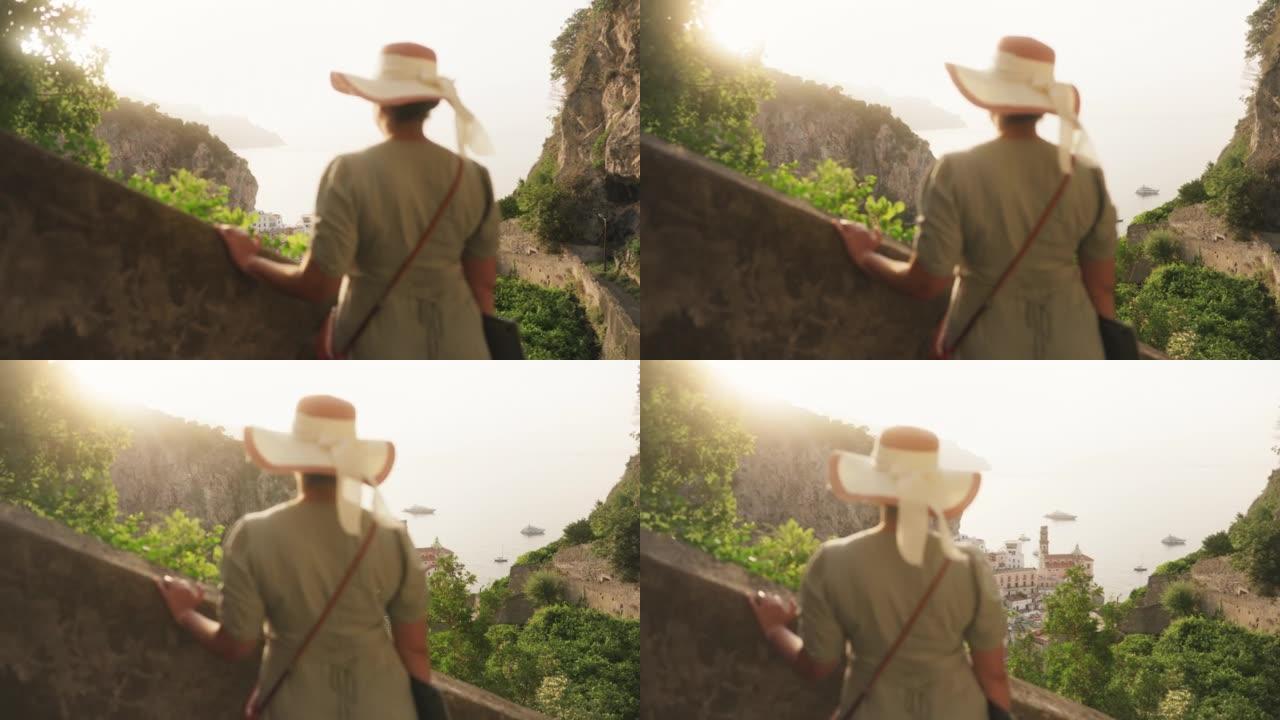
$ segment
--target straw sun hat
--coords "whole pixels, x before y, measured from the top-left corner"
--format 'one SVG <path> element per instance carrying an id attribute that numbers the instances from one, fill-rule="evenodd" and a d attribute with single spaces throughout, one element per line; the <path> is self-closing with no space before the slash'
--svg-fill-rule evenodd
<path id="1" fill-rule="evenodd" d="M 432 49 L 415 43 L 402 42 L 387 45 L 382 48 L 377 75 L 371 78 L 338 71 L 330 72 L 331 85 L 339 92 L 360 97 L 383 106 L 394 106 L 441 99 L 447 101 L 455 110 L 458 152 L 465 155 L 467 148 L 480 155 L 490 154 L 493 150 L 490 140 L 479 122 L 460 100 L 452 79 L 438 75 L 436 54 Z"/>
<path id="2" fill-rule="evenodd" d="M 896 535 L 898 549 L 906 562 L 918 566 L 922 565 L 931 514 L 939 518 L 937 525 L 943 552 L 954 560 L 964 562 L 968 558 L 953 544 L 947 519 L 958 517 L 977 495 L 981 480 L 980 473 L 939 468 L 939 441 L 932 432 L 914 427 L 890 427 L 880 435 L 870 456 L 834 450 L 829 459 L 829 480 L 833 493 L 842 500 L 890 505 L 899 507 Z"/>
<path id="3" fill-rule="evenodd" d="M 356 410 L 352 404 L 336 397 L 320 395 L 304 397 L 297 403 L 292 432 L 279 432 L 256 427 L 245 427 L 244 444 L 247 456 L 256 465 L 272 473 L 284 474 L 296 472 L 334 475 L 338 478 L 335 496 L 339 523 L 347 534 L 359 536 L 363 485 L 374 487 L 374 518 L 389 526 L 395 522 L 376 489 L 389 474 L 395 459 L 394 445 L 390 441 L 361 439 L 356 434 Z"/>
<path id="4" fill-rule="evenodd" d="M 1096 164 L 1093 150 L 1079 119 L 1080 95 L 1075 85 L 1055 81 L 1056 53 L 1050 46 L 1031 38 L 1010 36 L 1000 39 L 993 67 L 988 69 L 974 69 L 947 63 L 946 67 L 955 85 L 968 101 L 981 108 L 1001 114 L 1054 114 L 1060 116 L 1059 163 L 1062 173 L 1071 174 L 1071 155 L 1077 154 Z"/>

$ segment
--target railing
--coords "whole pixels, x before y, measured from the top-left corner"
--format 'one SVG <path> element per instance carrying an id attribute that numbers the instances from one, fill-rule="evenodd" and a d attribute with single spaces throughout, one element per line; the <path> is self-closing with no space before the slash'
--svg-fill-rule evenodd
<path id="1" fill-rule="evenodd" d="M 152 581 L 158 571 L 140 559 L 10 505 L 0 506 L 0 717 L 32 719 L 126 718 L 133 720 L 237 718 L 256 676 L 257 662 L 228 663 L 209 654 L 172 621 Z M 546 716 L 436 672 L 434 678 L 455 720 L 547 720 Z M 218 593 L 209 589 L 203 611 L 212 615 Z"/>
<path id="2" fill-rule="evenodd" d="M 254 358 L 285 359 L 311 356 L 310 342 L 325 312 L 323 308 L 284 296 L 242 275 L 232 265 L 220 239 L 210 226 L 134 191 L 91 170 L 51 154 L 11 134 L 0 132 L 0 299 L 5 321 L 0 329 L 0 358 Z"/>
<path id="3" fill-rule="evenodd" d="M 946 298 L 927 303 L 913 300 L 866 276 L 854 266 L 830 225 L 831 218 L 803 202 L 785 195 L 714 162 L 646 134 L 641 139 L 641 160 L 647 178 L 642 195 L 643 274 L 646 278 L 642 327 L 645 359 L 917 359 L 925 356 L 927 344 L 945 310 Z M 885 241 L 880 253 L 896 259 L 908 259 L 911 249 L 894 241 Z M 1144 358 L 1159 359 L 1160 353 L 1144 347 Z"/>
<path id="4" fill-rule="evenodd" d="M 739 567 L 718 562 L 705 553 L 662 535 L 641 531 L 642 616 L 641 716 L 646 719 L 697 718 L 704 720 L 744 720 L 782 718 L 825 718 L 836 708 L 839 694 L 839 673 L 814 686 L 801 680 L 763 640 L 744 595 L 748 590 L 766 589 L 787 594 L 787 590 L 752 576 Z M 1013 680 L 1014 714 L 1021 720 L 1107 720 L 1106 715 L 1019 680 Z"/>

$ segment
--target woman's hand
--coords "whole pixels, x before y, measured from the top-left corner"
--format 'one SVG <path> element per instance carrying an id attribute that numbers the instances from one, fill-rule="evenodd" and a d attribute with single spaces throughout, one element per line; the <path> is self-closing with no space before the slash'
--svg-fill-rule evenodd
<path id="1" fill-rule="evenodd" d="M 204 599 L 203 589 L 183 579 L 171 577 L 167 574 L 155 581 L 174 620 L 179 620 L 183 615 L 196 609 Z"/>
<path id="2" fill-rule="evenodd" d="M 863 259 L 877 250 L 882 243 L 882 235 L 879 230 L 872 229 L 862 224 L 845 220 L 838 220 L 833 223 L 843 240 L 847 251 L 852 259 L 861 266 Z"/>
<path id="3" fill-rule="evenodd" d="M 767 636 L 778 627 L 784 627 L 791 623 L 798 615 L 797 607 L 793 599 L 789 599 L 786 605 L 777 594 L 767 594 L 763 591 L 759 591 L 754 594 L 748 594 L 748 599 L 763 633 Z"/>
<path id="4" fill-rule="evenodd" d="M 219 223 L 215 228 L 221 236 L 231 257 L 233 264 L 244 273 L 249 261 L 258 254 L 261 246 L 260 239 L 247 233 L 243 230 L 234 226 Z"/>

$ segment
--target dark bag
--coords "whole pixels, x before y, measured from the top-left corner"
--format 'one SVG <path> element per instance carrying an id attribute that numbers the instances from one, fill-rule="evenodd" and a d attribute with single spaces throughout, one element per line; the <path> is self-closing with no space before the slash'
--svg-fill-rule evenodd
<path id="1" fill-rule="evenodd" d="M 482 319 L 483 329 L 492 360 L 524 360 L 525 356 L 519 331 L 518 325 L 514 322 L 490 315 L 484 314 Z"/>
<path id="2" fill-rule="evenodd" d="M 1099 316 L 1099 328 L 1106 360 L 1140 360 L 1137 337 L 1133 329 L 1126 325 L 1115 320 Z"/>
<path id="3" fill-rule="evenodd" d="M 448 720 L 450 716 L 442 695 L 434 686 L 411 676 L 411 689 L 418 720 Z"/>

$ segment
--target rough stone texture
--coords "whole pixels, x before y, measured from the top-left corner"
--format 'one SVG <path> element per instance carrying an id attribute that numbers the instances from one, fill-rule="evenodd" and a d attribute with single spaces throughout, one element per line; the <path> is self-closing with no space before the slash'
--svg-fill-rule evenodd
<path id="1" fill-rule="evenodd" d="M 1200 560 L 1191 568 L 1191 579 L 1200 591 L 1200 608 L 1210 616 L 1220 614 L 1222 618 L 1240 626 L 1254 631 L 1273 634 L 1280 633 L 1280 598 L 1259 596 L 1251 590 L 1247 577 L 1230 565 L 1228 557 L 1217 557 Z"/>
<path id="2" fill-rule="evenodd" d="M 1280 23 L 1275 23 L 1271 37 L 1264 44 L 1267 49 L 1259 63 L 1256 92 L 1250 97 L 1246 116 L 1237 127 L 1237 136 L 1243 136 L 1248 144 L 1248 163 L 1270 181 L 1259 200 L 1266 229 L 1280 230 L 1280 51 Z M 1280 17 L 1280 9 L 1274 9 L 1275 13 Z"/>
<path id="3" fill-rule="evenodd" d="M 1196 205 L 1176 209 L 1170 216 L 1165 227 L 1177 234 L 1182 258 L 1187 260 L 1200 259 L 1207 267 L 1236 276 L 1261 280 L 1275 297 L 1280 301 L 1280 233 L 1267 233 L 1257 232 L 1239 233 L 1230 229 L 1223 220 L 1210 214 L 1204 205 Z M 1127 236 L 1131 242 L 1139 241 L 1158 226 L 1130 227 Z"/>
<path id="4" fill-rule="evenodd" d="M 1155 635 L 1162 633 L 1172 621 L 1168 612 L 1161 603 L 1161 598 L 1174 578 L 1164 575 L 1152 575 L 1148 579 L 1147 588 L 1142 600 L 1121 623 L 1120 628 L 1122 632 L 1129 634 L 1137 633 Z"/>
<path id="5" fill-rule="evenodd" d="M 511 567 L 508 578 L 508 596 L 496 615 L 495 622 L 501 624 L 523 625 L 529 621 L 536 609 L 528 598 L 523 594 L 524 586 L 530 575 L 538 569 L 534 566 L 517 564 Z"/>
<path id="6" fill-rule="evenodd" d="M 706 554 L 664 536 L 642 531 L 641 546 L 642 601 L 645 609 L 641 617 L 641 717 L 645 719 L 696 718 L 703 720 L 736 720 L 828 717 L 836 706 L 839 693 L 839 673 L 816 685 L 805 683 L 773 652 L 760 634 L 744 593 L 761 588 L 789 595 L 786 590 L 748 574 L 740 568 L 715 561 Z M 1019 680 L 1013 680 L 1014 715 L 1023 720 L 1104 720 L 1107 716 Z"/>
<path id="7" fill-rule="evenodd" d="M 596 610 L 622 618 L 636 620 L 640 618 L 640 589 L 638 584 L 626 582 L 615 578 L 616 574 L 605 559 L 595 554 L 589 545 L 576 545 L 559 550 L 552 558 L 551 567 L 566 579 L 567 586 L 566 599 L 572 603 L 579 603 Z"/>
<path id="8" fill-rule="evenodd" d="M 229 188 L 228 200 L 231 206 L 254 211 L 258 182 L 250 171 L 247 161 L 237 155 L 205 125 L 189 122 L 164 114 L 155 107 L 121 97 L 117 107 L 103 114 L 95 135 L 107 143 L 112 151 L 108 171 L 123 173 L 125 177 L 155 171 L 156 182 L 166 181 L 180 169 L 186 169 L 197 175 Z"/>
<path id="9" fill-rule="evenodd" d="M 0 504 L 0 638 L 0 717 L 37 720 L 84 718 L 158 720 L 238 717 L 257 673 L 256 662 L 228 664 L 203 649 L 171 620 L 153 583 L 158 571 L 141 560 L 11 506 Z M 515 705 L 482 690 L 436 673 L 435 680 L 456 720 L 540 720 L 547 716 Z M 213 614 L 218 592 L 209 588 L 203 612 Z"/>
<path id="10" fill-rule="evenodd" d="M 139 407 L 121 410 L 119 420 L 130 432 L 130 444 L 117 453 L 111 469 L 112 481 L 118 491 L 120 512 L 167 515 L 175 509 L 208 522 L 228 526 L 248 513 L 258 511 L 294 497 L 295 483 L 292 478 L 270 476 L 247 461 L 242 442 L 228 436 L 221 430 Z"/>
<path id="11" fill-rule="evenodd" d="M 878 180 L 875 193 L 906 203 L 911 218 L 923 182 L 932 169 L 935 159 L 927 142 L 918 136 L 886 106 L 868 104 L 845 95 L 841 90 L 776 71 L 768 71 L 776 89 L 774 97 L 761 103 L 755 123 L 764 137 L 766 162 L 773 166 L 796 161 L 800 173 L 808 173 L 820 160 L 832 159 L 862 175 L 875 175 Z"/>
<path id="12" fill-rule="evenodd" d="M 312 356 L 312 340 L 326 311 L 322 307 L 286 297 L 240 274 L 231 264 L 221 241 L 209 226 L 137 193 L 92 171 L 52 155 L 8 133 L 0 132 L 0 299 L 5 309 L 5 322 L 0 334 L 0 358 L 101 358 L 105 359 L 260 358 L 288 359 Z"/>
<path id="13" fill-rule="evenodd" d="M 614 282 L 597 276 L 586 264 L 586 259 L 576 253 L 573 246 L 567 246 L 563 253 L 552 255 L 539 251 L 531 236 L 512 219 L 503 222 L 502 248 L 498 255 L 498 270 L 501 275 L 512 275 L 542 286 L 560 288 L 570 285 L 589 312 L 598 314 L 604 333 L 601 339 L 602 359 L 639 359 L 641 355 L 640 333 L 637 323 L 640 313 L 640 301 Z M 588 252 L 587 258 L 599 257 L 595 252 Z"/>

